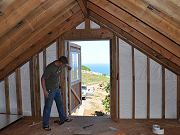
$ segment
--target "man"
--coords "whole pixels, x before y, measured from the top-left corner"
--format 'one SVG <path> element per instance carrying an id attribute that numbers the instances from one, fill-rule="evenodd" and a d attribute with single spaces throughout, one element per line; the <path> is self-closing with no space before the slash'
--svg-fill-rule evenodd
<path id="1" fill-rule="evenodd" d="M 56 105 L 59 115 L 60 120 L 56 121 L 55 122 L 61 125 L 62 124 L 66 121 L 71 121 L 71 119 L 67 118 L 64 112 L 63 105 L 60 88 L 60 84 L 59 75 L 62 71 L 64 68 L 68 68 L 68 70 L 71 70 L 71 66 L 68 65 L 68 62 L 67 57 L 63 56 L 62 56 L 57 60 L 56 60 L 48 65 L 45 70 L 41 78 L 41 82 L 44 94 L 45 99 L 45 103 L 43 113 L 43 129 L 47 130 L 45 131 L 50 131 L 51 129 L 49 126 L 49 121 L 51 109 L 53 102 L 54 99 L 56 104 Z"/>

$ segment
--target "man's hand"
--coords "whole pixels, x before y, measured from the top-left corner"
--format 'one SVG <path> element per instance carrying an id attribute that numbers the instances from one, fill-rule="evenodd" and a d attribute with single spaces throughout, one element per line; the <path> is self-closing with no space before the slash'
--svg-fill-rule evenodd
<path id="1" fill-rule="evenodd" d="M 66 64 L 66 65 L 68 69 L 69 70 L 73 69 L 72 68 L 70 65 Z"/>
<path id="2" fill-rule="evenodd" d="M 45 90 L 44 91 L 44 97 L 47 98 L 48 98 L 49 93 Z"/>

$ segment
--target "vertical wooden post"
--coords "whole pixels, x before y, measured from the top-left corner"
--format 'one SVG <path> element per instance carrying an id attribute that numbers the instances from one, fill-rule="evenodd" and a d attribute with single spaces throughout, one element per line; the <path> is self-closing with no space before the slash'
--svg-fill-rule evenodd
<path id="1" fill-rule="evenodd" d="M 33 79 L 35 75 L 34 74 L 34 70 L 33 72 L 34 68 L 33 65 L 34 57 L 32 57 L 29 63 L 30 75 L 30 89 L 31 103 L 31 107 L 32 117 L 36 118 L 35 117 L 35 107 L 34 92 L 34 81 L 33 83 L 34 79 Z"/>
<path id="2" fill-rule="evenodd" d="M 40 79 L 39 74 L 40 76 L 39 63 L 39 56 L 38 53 L 35 57 L 36 59 L 35 60 L 35 64 L 34 62 L 35 66 L 35 85 L 34 83 L 35 87 L 35 94 L 36 108 L 36 115 L 37 119 L 40 119 L 41 117 L 41 104 L 40 89 Z"/>
<path id="3" fill-rule="evenodd" d="M 6 107 L 6 113 L 9 114 L 10 114 L 10 105 L 9 92 L 9 81 L 7 76 L 5 79 L 5 93 Z"/>
<path id="4" fill-rule="evenodd" d="M 134 54 L 134 49 L 135 48 L 131 47 L 132 49 L 132 118 L 135 119 L 135 67 Z"/>
<path id="5" fill-rule="evenodd" d="M 18 67 L 15 72 L 16 74 L 16 89 L 17 103 L 17 111 L 18 115 L 22 115 L 22 98 L 21 83 L 21 79 L 20 70 Z"/>
<path id="6" fill-rule="evenodd" d="M 90 19 L 86 18 L 85 21 L 85 29 L 90 29 Z"/>
<path id="7" fill-rule="evenodd" d="M 111 85 L 110 100 L 110 111 L 112 120 L 116 121 L 118 120 L 118 116 L 117 111 L 118 113 L 117 106 L 117 90 L 118 92 L 117 83 L 117 78 L 118 80 L 117 75 L 118 75 L 117 72 L 118 71 L 117 68 L 117 63 L 118 65 L 117 58 L 118 55 L 117 54 L 118 49 L 117 51 L 117 38 L 114 34 L 113 39 L 110 40 L 111 48 L 111 66 L 112 64 L 111 69 Z"/>
<path id="8" fill-rule="evenodd" d="M 67 74 L 68 73 L 64 72 L 60 74 L 60 83 L 61 89 L 63 100 L 64 110 L 67 116 L 68 112 L 68 108 L 67 103 L 68 105 L 67 100 L 68 102 L 67 97 L 68 99 L 67 90 L 67 82 L 66 77 L 67 79 Z M 61 36 L 62 37 L 58 38 L 57 43 L 57 56 L 58 58 L 63 55 L 66 55 L 65 50 L 66 52 L 66 48 L 64 38 Z"/>
<path id="9" fill-rule="evenodd" d="M 39 120 L 41 116 L 41 109 L 40 105 L 41 107 L 40 96 L 40 85 L 39 70 L 39 57 L 38 55 L 34 55 L 30 61 L 30 82 L 31 98 L 31 103 L 32 115 L 35 119 Z"/>
<path id="10" fill-rule="evenodd" d="M 151 58 L 147 57 L 147 119 L 150 119 L 150 59 Z"/>
<path id="11" fill-rule="evenodd" d="M 117 89 L 118 89 L 117 92 L 117 101 L 118 99 L 117 108 L 118 109 L 117 112 L 118 113 L 117 115 L 118 117 L 117 118 L 119 121 L 120 117 L 120 80 L 119 82 L 120 78 L 119 73 L 120 69 L 119 60 L 119 47 L 120 49 L 119 44 L 119 39 L 117 36 L 117 84 L 118 82 Z"/>
<path id="12" fill-rule="evenodd" d="M 162 68 L 162 119 L 165 119 L 165 69 L 163 65 Z"/>
<path id="13" fill-rule="evenodd" d="M 47 48 L 43 49 L 43 72 L 45 69 L 47 64 L 45 63 L 47 63 L 46 60 L 46 49 Z"/>

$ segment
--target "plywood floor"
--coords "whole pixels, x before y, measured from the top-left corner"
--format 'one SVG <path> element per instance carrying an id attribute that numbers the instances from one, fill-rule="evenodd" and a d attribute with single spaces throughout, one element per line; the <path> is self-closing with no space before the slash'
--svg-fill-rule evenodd
<path id="1" fill-rule="evenodd" d="M 82 131 L 87 134 L 90 133 L 93 135 L 153 135 L 152 131 L 151 130 L 152 124 L 158 124 L 163 128 L 165 129 L 165 135 L 180 135 L 180 124 L 175 120 L 157 120 L 159 121 L 151 120 L 121 120 L 120 122 L 116 123 L 112 121 L 108 118 L 100 117 L 79 117 L 73 116 L 73 121 L 68 123 L 66 123 L 60 126 L 53 123 L 53 121 L 56 119 L 52 118 L 51 119 L 50 125 L 52 129 L 52 131 L 48 132 L 43 130 L 41 127 L 41 122 L 33 122 L 33 120 L 31 120 L 24 118 L 18 121 L 14 124 L 0 131 L 0 135 L 72 135 L 75 133 Z M 90 126 L 84 129 L 83 128 L 84 126 Z"/>
<path id="2" fill-rule="evenodd" d="M 0 130 L 1 130 L 7 126 L 22 118 L 22 116 L 20 115 L 10 115 L 4 114 L 0 114 Z"/>

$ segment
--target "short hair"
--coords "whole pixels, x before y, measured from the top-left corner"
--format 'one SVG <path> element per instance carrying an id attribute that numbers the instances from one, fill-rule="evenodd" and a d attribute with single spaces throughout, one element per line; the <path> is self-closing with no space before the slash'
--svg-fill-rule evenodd
<path id="1" fill-rule="evenodd" d="M 68 60 L 66 56 L 61 56 L 58 60 L 64 64 L 68 64 Z"/>

